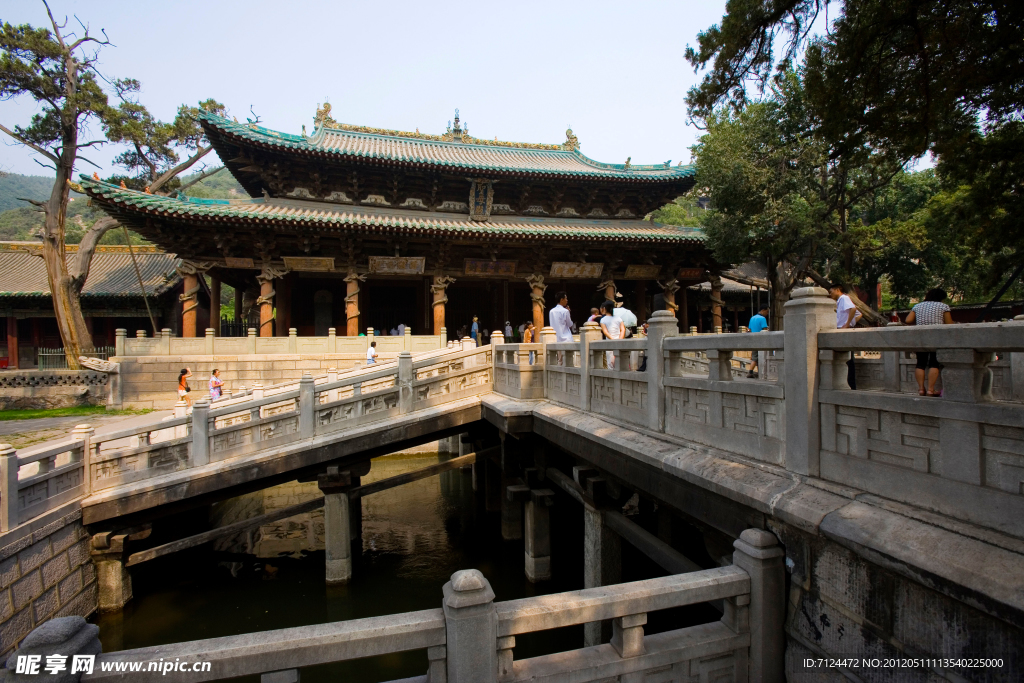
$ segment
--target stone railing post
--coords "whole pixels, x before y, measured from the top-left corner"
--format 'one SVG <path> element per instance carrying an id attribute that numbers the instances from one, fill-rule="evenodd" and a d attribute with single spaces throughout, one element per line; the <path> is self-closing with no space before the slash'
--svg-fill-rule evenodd
<path id="1" fill-rule="evenodd" d="M 181 418 L 187 416 L 187 405 L 184 400 L 180 400 L 173 406 L 173 414 L 174 418 Z M 174 428 L 174 438 L 182 438 L 188 435 L 188 430 L 187 425 L 180 425 L 175 427 Z"/>
<path id="2" fill-rule="evenodd" d="M 288 333 L 288 354 L 297 354 L 297 328 L 289 328 Z"/>
<path id="3" fill-rule="evenodd" d="M 160 345 L 161 353 L 164 355 L 170 355 L 171 336 L 171 330 L 168 328 L 163 328 L 160 333 L 161 337 Z"/>
<path id="4" fill-rule="evenodd" d="M 447 344 L 447 331 L 446 327 L 441 326 L 439 333 L 439 348 L 442 349 L 446 348 Z"/>
<path id="5" fill-rule="evenodd" d="M 208 417 L 210 405 L 209 400 L 203 399 L 193 403 L 192 420 L 192 467 L 206 466 L 209 462 L 209 421 Z"/>
<path id="6" fill-rule="evenodd" d="M 83 470 L 83 482 L 85 495 L 91 494 L 91 481 L 90 468 L 93 450 L 92 441 L 95 431 L 89 424 L 81 424 L 74 427 L 72 431 L 72 438 L 83 442 L 81 453 L 78 459 L 82 462 Z"/>
<path id="7" fill-rule="evenodd" d="M 709 363 L 709 381 L 732 381 L 732 376 L 731 367 L 732 351 L 727 350 L 709 349 L 706 352 Z"/>
<path id="8" fill-rule="evenodd" d="M 547 326 L 540 330 L 540 335 L 539 337 L 540 343 L 547 345 L 556 342 L 557 335 L 553 327 Z"/>
<path id="9" fill-rule="evenodd" d="M 488 581 L 477 569 L 456 571 L 443 588 L 443 609 L 445 617 L 447 658 L 447 683 L 497 683 L 497 617 L 494 605 L 494 593 Z"/>
<path id="10" fill-rule="evenodd" d="M 299 382 L 299 394 L 297 405 L 299 416 L 299 434 L 300 438 L 312 438 L 315 431 L 315 383 L 312 375 L 308 372 L 304 372 Z"/>
<path id="11" fill-rule="evenodd" d="M 1024 402 L 1024 352 L 1010 352 L 1010 359 L 1011 395 L 1012 401 Z"/>
<path id="12" fill-rule="evenodd" d="M 256 355 L 256 328 L 248 328 L 247 333 L 247 338 L 246 353 L 250 355 Z"/>
<path id="13" fill-rule="evenodd" d="M 336 353 L 336 328 L 330 327 L 328 331 L 327 353 Z"/>
<path id="14" fill-rule="evenodd" d="M 591 411 L 591 395 L 589 381 L 589 376 L 592 363 L 590 345 L 593 342 L 601 340 L 603 334 L 598 324 L 594 322 L 589 322 L 584 324 L 580 330 L 580 389 L 581 409 L 585 411 Z"/>
<path id="15" fill-rule="evenodd" d="M 401 351 L 398 357 L 399 403 L 400 414 L 407 414 L 413 410 L 413 394 L 412 383 L 414 378 L 414 374 L 412 364 L 412 354 L 408 351 Z"/>
<path id="16" fill-rule="evenodd" d="M 786 447 L 785 468 L 798 473 L 811 476 L 819 476 L 820 440 L 820 416 L 818 402 L 819 374 L 817 334 L 821 331 L 835 328 L 835 305 L 823 289 L 815 287 L 794 289 L 790 301 L 785 304 L 784 331 L 784 344 L 786 356 L 790 359 L 784 370 L 785 420 Z"/>
<path id="17" fill-rule="evenodd" d="M 895 393 L 899 393 L 902 388 L 901 363 L 900 363 L 902 352 L 896 351 L 884 351 L 881 353 L 883 369 L 883 386 L 886 391 Z"/>
<path id="18" fill-rule="evenodd" d="M 127 330 L 124 328 L 118 328 L 115 332 L 115 356 L 121 357 L 125 355 L 125 345 L 127 334 Z"/>
<path id="19" fill-rule="evenodd" d="M 943 398 L 950 401 L 969 402 L 992 402 L 992 374 L 989 364 L 995 360 L 995 354 L 979 352 L 969 349 L 937 349 L 937 361 L 943 366 L 942 375 Z"/>
<path id="20" fill-rule="evenodd" d="M 772 533 L 759 529 L 747 529 L 741 533 L 740 538 L 734 542 L 733 564 L 749 574 L 751 590 L 750 594 L 749 617 L 751 643 L 748 661 L 749 680 L 765 683 L 781 683 L 785 680 L 784 669 L 785 638 L 784 633 L 785 605 L 785 553 Z"/>
<path id="21" fill-rule="evenodd" d="M 407 326 L 404 331 L 403 339 L 404 345 L 403 347 L 405 351 L 411 352 L 412 348 L 412 333 L 411 328 Z"/>
<path id="22" fill-rule="evenodd" d="M 6 532 L 20 524 L 19 513 L 18 479 L 19 469 L 17 451 L 9 444 L 0 444 L 0 493 L 0 531 Z"/>
<path id="23" fill-rule="evenodd" d="M 670 310 L 655 311 L 649 322 L 645 354 L 646 362 L 646 372 L 648 383 L 648 427 L 655 431 L 663 431 L 665 410 L 664 379 L 667 373 L 667 367 L 663 345 L 665 339 L 678 335 L 678 321 Z"/>
<path id="24" fill-rule="evenodd" d="M 496 330 L 491 333 L 490 340 L 490 344 L 494 346 L 500 345 L 505 343 L 503 332 Z"/>
<path id="25" fill-rule="evenodd" d="M 102 646 L 98 637 L 99 629 L 97 625 L 87 623 L 82 616 L 68 616 L 48 620 L 30 632 L 22 641 L 18 649 L 10 655 L 5 665 L 7 680 L 12 682 L 33 680 L 45 683 L 58 680 L 62 683 L 78 683 L 84 673 L 82 669 L 75 666 L 80 656 L 94 656 L 102 652 Z M 48 657 L 55 655 L 61 656 L 65 670 L 56 675 L 44 673 Z M 31 657 L 37 668 L 21 674 L 16 674 L 18 657 Z"/>
<path id="26" fill-rule="evenodd" d="M 215 331 L 213 328 L 206 328 L 204 343 L 205 341 L 204 351 L 205 355 L 212 356 L 214 355 Z"/>

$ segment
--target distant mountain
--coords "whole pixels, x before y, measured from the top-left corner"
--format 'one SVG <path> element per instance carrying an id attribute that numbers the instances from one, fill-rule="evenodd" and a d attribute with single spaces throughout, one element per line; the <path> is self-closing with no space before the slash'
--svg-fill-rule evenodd
<path id="1" fill-rule="evenodd" d="M 186 190 L 186 195 L 193 197 L 209 199 L 244 199 L 250 197 L 231 174 L 226 169 L 218 172 Z M 182 184 L 187 184 L 196 175 L 181 177 Z"/>
<path id="2" fill-rule="evenodd" d="M 0 176 L 0 211 L 28 207 L 28 203 L 19 200 L 19 198 L 26 198 L 38 200 L 44 200 L 49 197 L 54 181 L 53 177 L 37 176 L 29 176 L 14 174 Z"/>
<path id="3" fill-rule="evenodd" d="M 48 198 L 54 181 L 51 177 L 10 174 L 0 177 L 0 240 L 34 240 L 39 238 L 43 224 L 43 214 L 20 198 L 43 200 Z M 215 199 L 243 199 L 249 197 L 230 173 L 223 170 L 189 188 L 185 193 L 193 197 Z M 87 197 L 72 192 L 68 212 L 66 235 L 67 243 L 74 244 L 79 242 L 86 229 L 104 214 L 99 208 L 88 206 Z M 121 244 L 124 240 L 122 231 L 116 230 L 106 234 L 100 243 L 107 244 Z M 187 184 L 195 175 L 181 177 L 182 184 Z M 144 241 L 133 233 L 132 243 Z"/>

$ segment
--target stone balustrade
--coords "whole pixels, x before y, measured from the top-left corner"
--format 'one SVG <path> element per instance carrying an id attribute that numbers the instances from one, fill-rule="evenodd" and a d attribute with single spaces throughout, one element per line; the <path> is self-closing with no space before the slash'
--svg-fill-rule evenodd
<path id="1" fill-rule="evenodd" d="M 607 417 L 623 424 L 664 434 L 955 517 L 1024 538 L 1024 322 L 834 330 L 834 304 L 820 288 L 796 290 L 786 308 L 785 331 L 752 334 L 680 335 L 674 317 L 662 311 L 652 316 L 649 337 L 635 340 L 602 340 L 596 324 L 583 325 L 579 342 L 543 344 L 542 364 L 523 365 L 524 345 L 502 345 L 495 368 L 504 374 L 494 391 L 516 398 L 543 399 Z M 936 351 L 942 368 L 942 398 L 917 396 L 911 364 L 914 351 Z M 867 364 L 874 376 L 864 391 L 848 389 L 846 360 L 856 351 L 855 365 Z M 760 378 L 749 378 L 736 353 L 760 357 Z"/>
<path id="2" fill-rule="evenodd" d="M 0 446 L 0 532 L 6 532 L 63 504 L 89 493 L 86 458 L 94 431 L 87 425 L 79 425 L 73 431 L 70 439 L 32 449 L 22 455 L 6 443 Z"/>
<path id="3" fill-rule="evenodd" d="M 604 587 L 498 602 L 488 580 L 477 570 L 457 571 L 443 588 L 442 608 L 99 654 L 90 681 L 121 680 L 115 663 L 178 661 L 210 663 L 200 671 L 161 671 L 162 679 L 194 683 L 261 674 L 263 680 L 299 680 L 300 668 L 353 659 L 426 649 L 428 674 L 407 681 L 462 683 L 491 683 L 540 680 L 602 681 L 607 680 L 694 680 L 779 682 L 783 680 L 783 621 L 785 610 L 783 552 L 775 536 L 762 530 L 750 529 L 736 541 L 732 565 Z M 516 635 L 612 619 L 612 637 L 610 643 L 520 660 L 514 658 Z M 648 635 L 643 632 L 648 613 L 720 600 L 725 612 L 719 621 Z"/>
<path id="4" fill-rule="evenodd" d="M 415 353 L 446 348 L 447 334 L 443 327 L 439 335 L 414 335 L 408 327 L 402 336 L 376 335 L 371 327 L 364 336 L 337 336 L 334 328 L 330 328 L 327 336 L 298 336 L 296 328 L 290 328 L 288 336 L 258 337 L 256 328 L 249 328 L 247 337 L 217 337 L 212 327 L 207 329 L 204 337 L 174 337 L 169 329 L 164 328 L 159 335 L 147 336 L 146 330 L 138 330 L 135 337 L 129 337 L 126 329 L 117 329 L 115 336 L 115 356 L 119 358 L 137 356 L 232 356 L 297 354 L 301 355 L 320 354 L 365 354 L 370 343 L 376 341 L 378 353 L 398 353 L 404 351 Z"/>
<path id="5" fill-rule="evenodd" d="M 3 511 L 3 532 L 22 524 L 71 500 L 173 472 L 192 469 L 321 436 L 342 438 L 352 428 L 492 391 L 492 347 L 467 346 L 466 350 L 446 349 L 423 353 L 415 358 L 404 350 L 395 361 L 339 373 L 333 370 L 315 379 L 308 373 L 299 381 L 266 388 L 258 384 L 219 401 L 198 400 L 189 414 L 180 402 L 174 417 L 96 437 L 87 424 L 75 429 L 71 439 L 20 454 L 10 446 L 0 445 L 0 507 Z"/>

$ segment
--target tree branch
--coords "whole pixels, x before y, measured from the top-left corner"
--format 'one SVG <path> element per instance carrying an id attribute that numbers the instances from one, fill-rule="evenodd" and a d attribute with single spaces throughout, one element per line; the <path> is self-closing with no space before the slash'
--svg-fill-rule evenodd
<path id="1" fill-rule="evenodd" d="M 847 294 L 858 309 L 862 314 L 862 320 L 869 321 L 877 325 L 885 322 L 885 318 L 861 301 L 858 297 L 855 291 L 851 290 Z M 829 282 L 812 268 L 808 267 L 805 273 L 819 286 L 827 290 L 833 285 Z"/>
<path id="2" fill-rule="evenodd" d="M 179 195 L 189 188 L 201 181 L 226 169 L 226 166 L 221 166 L 213 170 L 202 173 L 189 182 L 183 185 L 176 190 Z"/>
<path id="3" fill-rule="evenodd" d="M 0 124 L 0 130 L 6 133 L 18 142 L 27 146 L 44 156 L 56 164 L 58 161 L 58 157 L 13 131 Z"/>
<path id="4" fill-rule="evenodd" d="M 104 217 L 96 221 L 86 232 L 80 242 L 74 272 L 71 276 L 73 285 L 80 293 L 87 279 L 91 266 L 91 262 L 99 242 L 108 231 L 119 226 L 118 222 L 110 217 Z"/>
<path id="5" fill-rule="evenodd" d="M 183 162 L 165 172 L 154 181 L 150 186 L 150 191 L 155 193 L 157 189 L 193 165 L 201 158 L 213 150 L 212 144 L 205 148 L 201 147 L 197 149 L 197 153 Z"/>

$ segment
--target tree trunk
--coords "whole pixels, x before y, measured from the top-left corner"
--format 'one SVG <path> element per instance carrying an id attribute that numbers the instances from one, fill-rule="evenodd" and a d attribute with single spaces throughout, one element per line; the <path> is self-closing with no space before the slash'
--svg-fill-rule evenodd
<path id="1" fill-rule="evenodd" d="M 80 369 L 79 357 L 85 348 L 92 348 L 92 341 L 82 313 L 80 301 L 80 287 L 76 287 L 75 279 L 69 273 L 66 257 L 65 242 L 65 224 L 69 193 L 69 184 L 74 165 L 77 139 L 77 129 L 72 127 L 70 133 L 65 133 L 62 151 L 56 165 L 56 175 L 50 197 L 42 206 L 45 216 L 45 230 L 43 242 L 43 257 L 54 307 L 55 317 L 61 337 L 69 369 Z"/>

